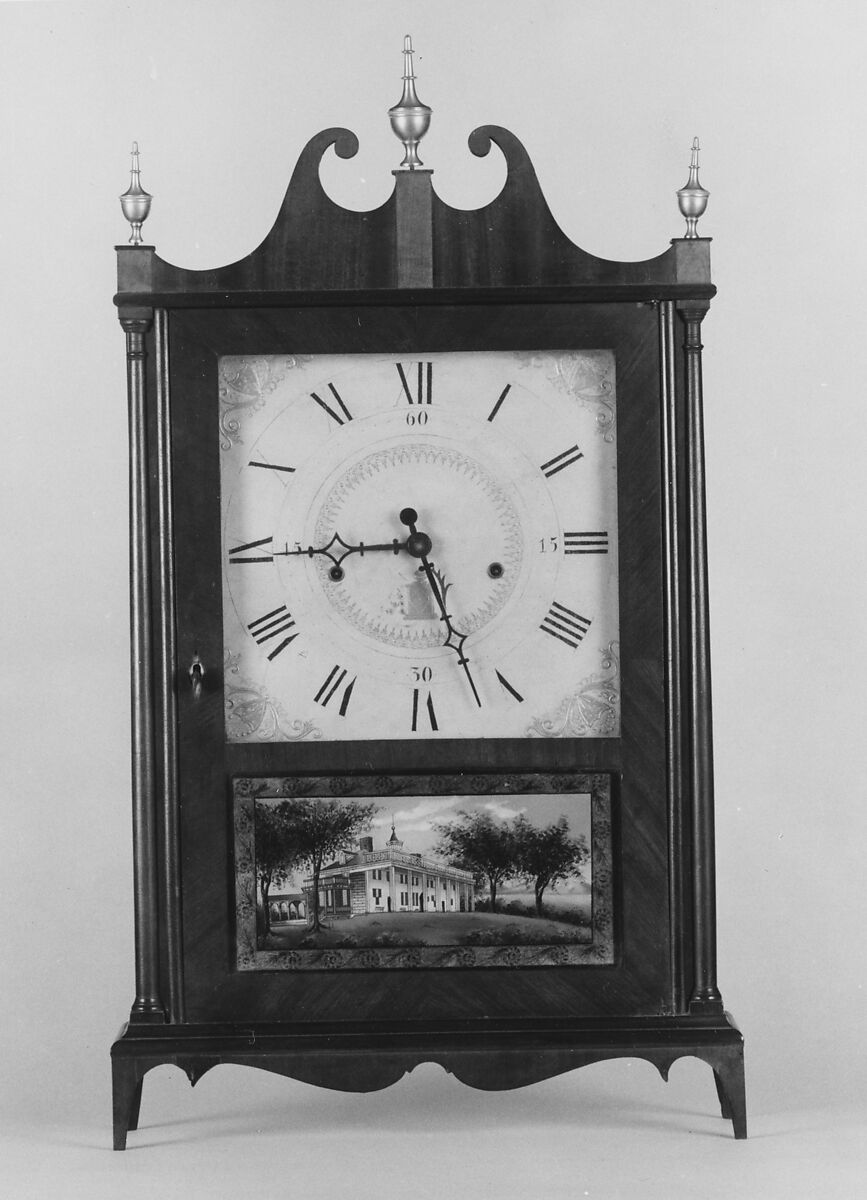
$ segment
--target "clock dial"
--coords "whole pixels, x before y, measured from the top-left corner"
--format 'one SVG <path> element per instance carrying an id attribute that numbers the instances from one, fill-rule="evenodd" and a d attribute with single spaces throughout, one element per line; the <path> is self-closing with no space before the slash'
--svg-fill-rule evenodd
<path id="1" fill-rule="evenodd" d="M 419 362 L 382 354 L 219 360 L 224 400 L 241 379 L 255 398 L 224 440 L 221 457 L 226 728 L 231 741 L 398 739 L 547 736 L 616 736 L 619 731 L 616 650 L 618 638 L 616 456 L 612 422 L 599 420 L 614 407 L 614 355 L 606 350 L 569 353 L 438 352 Z"/>

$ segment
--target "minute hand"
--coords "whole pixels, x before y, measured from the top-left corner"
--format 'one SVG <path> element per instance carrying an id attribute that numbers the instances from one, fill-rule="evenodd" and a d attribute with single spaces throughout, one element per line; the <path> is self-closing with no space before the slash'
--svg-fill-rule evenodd
<path id="1" fill-rule="evenodd" d="M 417 513 L 412 509 L 403 509 L 400 515 L 400 520 L 410 528 L 410 536 L 407 540 L 406 547 L 409 553 L 420 560 L 422 569 L 433 594 L 447 630 L 447 635 L 443 644 L 456 652 L 459 664 L 463 669 L 477 705 L 481 708 L 481 701 L 469 667 L 469 661 L 464 654 L 463 648 L 468 635 L 459 632 L 453 625 L 445 603 L 445 588 L 440 587 L 440 581 L 445 579 L 441 574 L 438 579 L 434 566 L 426 556 L 431 547 L 430 537 L 418 532 L 416 527 Z"/>

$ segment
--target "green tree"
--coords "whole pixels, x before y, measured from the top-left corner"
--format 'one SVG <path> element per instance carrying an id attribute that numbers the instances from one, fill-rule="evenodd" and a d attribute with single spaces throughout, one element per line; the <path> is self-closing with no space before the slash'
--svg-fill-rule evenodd
<path id="1" fill-rule="evenodd" d="M 359 834 L 368 827 L 378 807 L 375 803 L 318 799 L 292 799 L 283 802 L 277 807 L 285 827 L 287 842 L 294 862 L 308 869 L 312 877 L 312 893 L 310 900 L 312 911 L 312 932 L 319 932 L 321 928 L 319 898 L 319 884 L 321 869 L 339 853 L 352 849 Z"/>
<path id="2" fill-rule="evenodd" d="M 496 911 L 497 891 L 501 882 L 517 873 L 518 867 L 517 859 L 518 849 L 512 825 L 497 823 L 489 813 L 460 811 L 455 822 L 435 827 L 439 840 L 437 851 L 454 865 L 473 872 L 477 887 L 485 880 L 490 892 L 491 912 Z"/>
<path id="3" fill-rule="evenodd" d="M 297 862 L 291 843 L 291 831 L 281 813 L 281 807 L 260 802 L 256 805 L 255 826 L 255 844 L 256 874 L 261 896 L 263 920 L 262 932 L 266 938 L 271 932 L 271 919 L 269 897 L 271 886 L 284 884 Z"/>
<path id="4" fill-rule="evenodd" d="M 543 916 L 543 897 L 547 888 L 554 888 L 565 879 L 578 873 L 580 866 L 590 856 L 584 836 L 570 837 L 568 822 L 564 815 L 557 822 L 541 829 L 534 826 L 523 814 L 515 820 L 513 831 L 518 846 L 517 859 L 518 872 L 534 890 L 536 915 Z"/>

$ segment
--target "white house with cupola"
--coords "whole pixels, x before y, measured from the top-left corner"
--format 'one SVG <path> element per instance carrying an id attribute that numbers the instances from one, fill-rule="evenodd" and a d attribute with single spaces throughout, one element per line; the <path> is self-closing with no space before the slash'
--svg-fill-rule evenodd
<path id="1" fill-rule="evenodd" d="M 374 849 L 373 837 L 368 836 L 360 838 L 357 850 L 343 855 L 340 860 L 322 869 L 319 878 L 319 916 L 341 918 L 380 913 L 432 913 L 443 914 L 474 911 L 474 886 L 472 873 L 452 866 L 434 855 L 407 852 L 392 825 L 391 836 L 383 849 Z M 308 921 L 312 920 L 312 877 L 303 880 Z"/>

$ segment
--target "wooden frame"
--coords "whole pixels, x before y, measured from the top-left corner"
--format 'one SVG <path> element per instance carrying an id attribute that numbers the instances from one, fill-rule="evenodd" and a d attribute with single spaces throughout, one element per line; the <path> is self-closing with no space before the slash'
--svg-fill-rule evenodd
<path id="1" fill-rule="evenodd" d="M 173 314 L 172 391 L 185 397 L 182 410 L 176 403 L 171 427 L 174 507 L 186 515 L 175 531 L 176 636 L 181 661 L 198 654 L 209 667 L 196 703 L 186 687 L 178 698 L 177 747 L 183 773 L 197 782 L 186 790 L 179 818 L 185 863 L 182 891 L 187 947 L 184 956 L 186 1017 L 197 1021 L 250 1019 L 285 1005 L 294 1011 L 303 1000 L 296 982 L 290 1001 L 287 979 L 272 978 L 256 986 L 229 971 L 226 946 L 231 939 L 230 913 L 219 904 L 221 864 L 231 859 L 230 817 L 213 820 L 215 798 L 227 796 L 227 780 L 239 775 L 415 773 L 605 771 L 617 775 L 624 854 L 635 864 L 622 881 L 620 903 L 629 953 L 621 957 L 617 983 L 579 979 L 568 984 L 576 1003 L 598 1010 L 603 992 L 610 1012 L 676 1011 L 679 1002 L 672 993 L 672 949 L 656 932 L 670 920 L 667 874 L 650 867 L 650 858 L 666 861 L 668 830 L 664 743 L 643 732 L 645 713 L 661 728 L 665 723 L 662 546 L 657 514 L 664 485 L 659 469 L 657 315 L 652 306 L 558 303 L 525 295 L 520 302 L 425 304 L 392 293 L 361 309 L 342 296 L 314 307 L 289 306 L 215 315 L 208 310 Z M 621 649 L 625 736 L 618 738 L 566 738 L 383 744 L 307 742 L 223 745 L 221 557 L 210 498 L 218 494 L 219 423 L 214 418 L 220 355 L 235 352 L 242 341 L 251 351 L 273 348 L 303 355 L 337 343 L 346 348 L 510 348 L 514 346 L 612 347 L 625 365 L 619 374 L 621 511 Z M 363 983 L 332 1002 L 342 1017 L 390 1007 L 395 1017 L 423 1011 L 461 1015 L 450 988 L 435 979 L 426 982 L 424 1001 L 402 986 L 391 997 Z M 559 1008 L 547 986 L 505 996 L 494 980 L 476 979 L 476 1004 L 490 1015 L 517 1016 L 529 1010 L 554 1016 Z M 643 601 L 635 603 L 635 579 L 643 580 Z"/>
<path id="2" fill-rule="evenodd" d="M 554 224 L 521 143 L 504 130 L 491 127 L 473 133 L 469 147 L 479 156 L 498 144 L 510 168 L 502 194 L 483 211 L 459 213 L 438 201 L 428 172 L 395 172 L 395 193 L 381 209 L 362 215 L 337 208 L 320 189 L 317 164 L 328 147 L 349 158 L 357 146 L 348 131 L 330 130 L 313 138 L 302 154 L 274 228 L 255 253 L 218 271 L 188 272 L 163 263 L 151 247 L 119 247 L 119 316 L 127 335 L 132 514 L 133 803 L 135 847 L 136 995 L 128 1024 L 114 1046 L 115 1146 L 122 1148 L 137 1119 L 143 1074 L 158 1062 L 176 1062 L 194 1079 L 217 1061 L 243 1062 L 350 1091 L 384 1086 L 421 1061 L 438 1061 L 475 1086 L 513 1087 L 595 1060 L 626 1054 L 648 1058 L 664 1072 L 682 1054 L 696 1054 L 713 1066 L 724 1114 L 745 1137 L 742 1038 L 724 1011 L 716 979 L 712 786 L 700 327 L 712 296 L 707 240 L 679 239 L 659 258 L 635 264 L 597 260 L 571 244 Z M 618 356 L 623 723 L 622 738 L 381 745 L 224 745 L 221 720 L 222 665 L 216 520 L 216 362 L 221 354 L 495 348 L 614 348 Z M 615 946 L 610 964 L 516 967 L 509 990 L 496 984 L 496 969 L 353 969 L 351 992 L 330 973 L 237 970 L 233 854 L 236 779 L 281 777 L 328 789 L 339 774 L 363 792 L 381 779 L 423 792 L 458 774 L 493 789 L 526 774 L 604 774 L 613 780 Z M 255 1051 L 238 1030 L 255 1028 Z"/>

